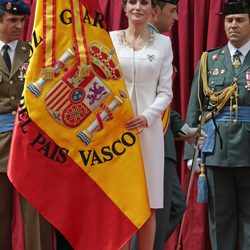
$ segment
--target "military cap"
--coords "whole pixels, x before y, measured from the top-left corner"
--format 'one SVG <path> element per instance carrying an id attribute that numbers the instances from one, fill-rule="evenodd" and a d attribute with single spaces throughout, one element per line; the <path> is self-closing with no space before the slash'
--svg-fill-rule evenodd
<path id="1" fill-rule="evenodd" d="M 157 0 L 157 2 L 161 2 L 170 3 L 176 5 L 177 5 L 179 0 Z"/>
<path id="2" fill-rule="evenodd" d="M 0 3 L 0 9 L 1 9 L 6 12 L 16 15 L 30 15 L 30 10 L 27 4 L 22 0 L 1 0 Z"/>
<path id="3" fill-rule="evenodd" d="M 221 13 L 225 15 L 235 14 L 239 14 L 250 13 L 250 0 L 228 0 L 228 2 L 224 4 L 224 12 Z"/>

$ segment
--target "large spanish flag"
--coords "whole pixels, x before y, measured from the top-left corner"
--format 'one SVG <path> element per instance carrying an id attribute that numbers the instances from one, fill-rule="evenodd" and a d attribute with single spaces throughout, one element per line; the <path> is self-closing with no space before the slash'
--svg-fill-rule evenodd
<path id="1" fill-rule="evenodd" d="M 144 223 L 150 215 L 142 159 L 138 137 L 135 131 L 126 131 L 125 122 L 133 116 L 130 102 L 126 90 L 118 60 L 109 36 L 105 29 L 105 23 L 98 4 L 97 0 L 82 1 L 78 0 L 38 0 L 36 10 L 33 33 L 32 50 L 32 55 L 26 76 L 26 83 L 22 100 L 19 107 L 14 131 L 8 170 L 9 177 L 16 188 L 49 221 L 64 235 L 76 250 L 120 249 L 126 242 Z"/>

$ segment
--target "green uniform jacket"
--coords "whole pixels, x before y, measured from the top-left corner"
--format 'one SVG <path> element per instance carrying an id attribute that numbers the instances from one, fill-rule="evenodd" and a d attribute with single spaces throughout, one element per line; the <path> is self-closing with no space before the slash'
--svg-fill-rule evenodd
<path id="1" fill-rule="evenodd" d="M 0 55 L 0 114 L 7 114 L 9 113 L 15 115 L 22 93 L 24 84 L 24 79 L 20 79 L 19 75 L 20 76 L 22 65 L 28 61 L 29 55 L 29 46 L 27 43 L 19 41 L 16 48 L 14 59 L 12 67 L 11 72 L 9 72 L 1 54 Z M 7 165 L 10 145 L 12 132 L 6 132 L 4 133 L 0 133 L 0 173 L 5 173 Z"/>
<path id="2" fill-rule="evenodd" d="M 181 127 L 185 124 L 185 120 L 184 122 L 180 117 L 179 113 L 178 113 L 175 111 L 171 110 L 169 123 L 168 128 L 164 137 L 164 144 L 165 154 L 165 158 L 168 158 L 176 162 L 176 153 L 174 137 L 178 136 L 178 132 L 180 132 Z"/>
<path id="3" fill-rule="evenodd" d="M 242 122 L 216 122 L 223 141 L 222 148 L 221 150 L 218 133 L 216 133 L 216 139 L 214 152 L 206 155 L 205 163 L 209 166 L 238 167 L 250 166 L 250 155 L 249 151 L 250 135 L 250 123 Z M 247 91 L 245 87 L 246 83 L 246 72 L 250 70 L 250 53 L 247 54 L 243 63 L 236 73 L 232 65 L 231 58 L 228 46 L 208 52 L 207 73 L 208 71 L 208 82 L 209 86 L 214 86 L 216 93 L 231 85 L 235 76 L 238 80 L 238 106 L 250 106 L 250 91 Z M 192 128 L 198 125 L 198 118 L 200 114 L 198 110 L 200 108 L 198 103 L 197 92 L 199 68 L 199 64 L 198 64 L 195 76 L 193 81 L 187 115 L 187 122 Z M 193 150 L 190 146 L 186 144 L 185 151 L 185 159 L 191 159 L 193 155 Z M 202 79 L 200 77 L 200 90 L 201 102 L 203 102 Z M 229 101 L 225 104 L 229 106 Z"/>

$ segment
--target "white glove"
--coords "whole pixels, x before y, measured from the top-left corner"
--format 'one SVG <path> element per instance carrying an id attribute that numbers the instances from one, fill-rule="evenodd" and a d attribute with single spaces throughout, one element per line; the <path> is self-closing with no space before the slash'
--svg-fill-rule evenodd
<path id="1" fill-rule="evenodd" d="M 202 130 L 201 129 L 201 134 L 198 138 L 196 143 L 194 142 L 191 143 L 196 150 L 196 146 L 198 146 L 200 150 L 202 147 L 203 147 L 207 137 L 207 134 Z"/>
<path id="2" fill-rule="evenodd" d="M 197 128 L 190 128 L 188 124 L 186 122 L 181 128 L 180 130 L 182 134 L 183 132 L 183 134 L 188 136 L 195 135 L 197 132 Z"/>
<path id="3" fill-rule="evenodd" d="M 200 171 L 201 158 L 197 158 L 197 160 L 195 166 L 195 173 L 199 173 Z M 187 161 L 187 166 L 190 171 L 191 171 L 192 163 L 193 163 L 193 159 L 191 159 Z"/>
<path id="4" fill-rule="evenodd" d="M 202 129 L 200 133 L 200 134 L 197 139 L 197 142 L 196 139 L 189 142 L 193 147 L 196 151 L 197 147 L 200 149 L 202 149 L 202 147 L 203 147 L 207 137 L 207 135 Z"/>
<path id="5" fill-rule="evenodd" d="M 190 128 L 187 123 L 185 123 L 180 130 L 181 131 L 180 135 L 183 134 L 187 137 L 186 140 L 189 143 L 196 149 L 196 146 L 198 146 L 200 150 L 203 146 L 207 137 L 207 135 L 202 129 L 199 135 L 199 133 L 198 128 Z M 198 140 L 197 138 L 198 136 Z M 197 143 L 196 141 L 197 139 Z"/>

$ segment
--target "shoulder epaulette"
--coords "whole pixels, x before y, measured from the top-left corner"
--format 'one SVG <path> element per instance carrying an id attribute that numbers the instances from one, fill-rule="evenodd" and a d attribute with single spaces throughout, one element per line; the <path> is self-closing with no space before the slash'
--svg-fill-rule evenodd
<path id="1" fill-rule="evenodd" d="M 212 49 L 206 51 L 208 52 L 211 52 L 224 48 L 222 47 L 219 47 L 215 48 Z"/>

